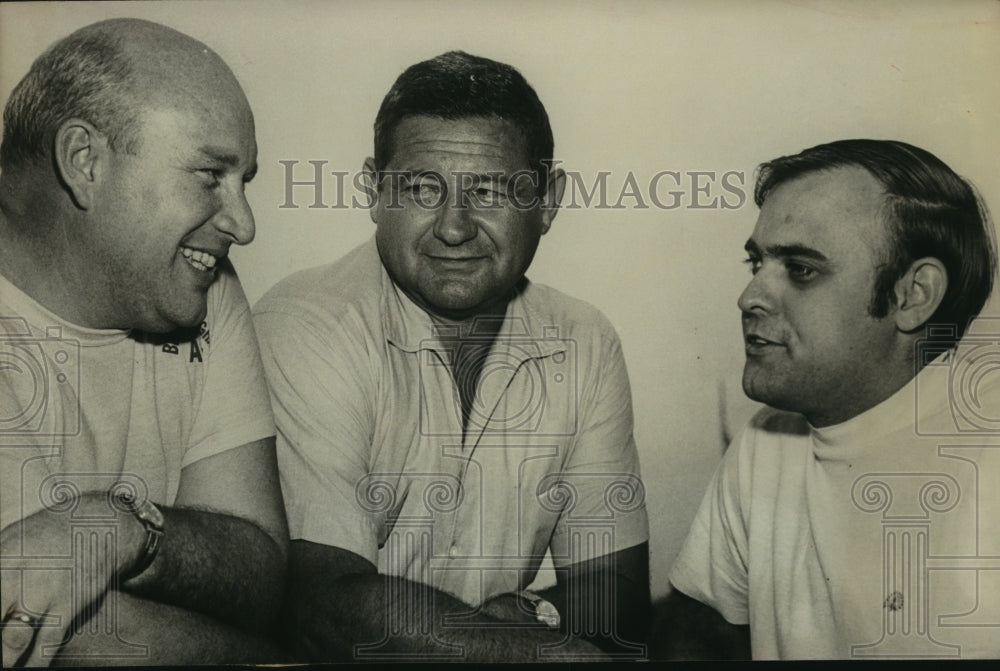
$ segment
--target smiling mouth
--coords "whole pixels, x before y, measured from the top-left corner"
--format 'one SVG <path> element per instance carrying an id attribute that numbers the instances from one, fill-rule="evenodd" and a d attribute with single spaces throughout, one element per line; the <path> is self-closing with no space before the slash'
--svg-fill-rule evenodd
<path id="1" fill-rule="evenodd" d="M 748 349 L 756 349 L 773 346 L 779 347 L 783 344 L 766 339 L 755 334 L 746 334 L 744 340 Z"/>
<path id="2" fill-rule="evenodd" d="M 181 247 L 182 254 L 190 265 L 201 272 L 209 272 L 213 271 L 218 261 L 218 257 L 207 252 L 187 247 Z"/>
<path id="3" fill-rule="evenodd" d="M 450 263 L 469 263 L 482 260 L 486 257 L 480 256 L 450 257 L 429 255 L 431 256 L 428 257 L 437 262 Z"/>

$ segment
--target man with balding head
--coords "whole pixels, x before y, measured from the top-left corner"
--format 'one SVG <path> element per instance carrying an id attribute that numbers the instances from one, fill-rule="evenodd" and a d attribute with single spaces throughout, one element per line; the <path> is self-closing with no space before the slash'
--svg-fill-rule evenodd
<path id="1" fill-rule="evenodd" d="M 129 19 L 100 22 L 79 30 L 46 50 L 15 89 L 5 109 L 0 182 L 0 420 L 3 665 L 269 661 L 275 652 L 257 633 L 265 630 L 281 599 L 288 536 L 275 469 L 273 421 L 246 299 L 227 256 L 231 245 L 251 242 L 255 224 L 243 190 L 257 168 L 253 116 L 241 87 L 225 63 L 202 43 L 159 24 Z"/>

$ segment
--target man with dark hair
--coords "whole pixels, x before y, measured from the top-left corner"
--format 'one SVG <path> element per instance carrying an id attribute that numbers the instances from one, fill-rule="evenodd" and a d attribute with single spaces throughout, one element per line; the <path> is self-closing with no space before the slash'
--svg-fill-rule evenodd
<path id="1" fill-rule="evenodd" d="M 291 532 L 289 628 L 301 652 L 312 660 L 373 659 L 501 661 L 639 657 L 648 606 L 647 522 L 634 442 L 629 384 L 619 341 L 612 327 L 593 307 L 525 279 L 525 272 L 554 217 L 566 181 L 563 171 L 547 169 L 554 146 L 547 116 L 535 92 L 513 67 L 455 51 L 413 66 L 402 74 L 384 100 L 375 125 L 375 157 L 365 161 L 375 238 L 338 261 L 285 278 L 254 307 L 278 427 L 279 465 Z M 549 550 L 557 583 L 544 590 L 529 590 Z"/>
<path id="2" fill-rule="evenodd" d="M 474 117 L 499 117 L 513 124 L 523 136 L 529 170 L 533 173 L 539 196 L 545 195 L 549 181 L 549 169 L 554 149 L 553 135 L 546 111 L 534 90 L 515 69 L 493 61 L 460 52 L 448 52 L 433 59 L 413 65 L 395 83 L 386 96 L 377 115 L 374 127 L 374 150 L 373 165 L 366 168 L 380 172 L 385 170 L 393 150 L 394 131 L 405 118 L 415 116 L 430 116 L 450 120 Z"/>
<path id="3" fill-rule="evenodd" d="M 822 145 L 762 165 L 754 194 L 761 213 L 746 249 L 753 278 L 739 299 L 746 350 L 743 387 L 749 398 L 769 404 L 736 436 L 711 484 L 670 576 L 674 589 L 656 623 L 656 657 L 854 658 L 877 657 L 995 657 L 1000 653 L 996 526 L 1000 509 L 999 431 L 1000 377 L 996 375 L 996 334 L 988 334 L 992 319 L 973 322 L 989 296 L 997 271 L 995 235 L 986 211 L 971 186 L 931 153 L 899 141 L 848 140 Z"/>
<path id="4" fill-rule="evenodd" d="M 0 429 L 0 556 L 2 560 L 2 639 L 4 664 L 170 664 L 274 661 L 280 653 L 266 638 L 282 599 L 288 539 L 276 468 L 273 419 L 248 304 L 227 256 L 230 245 L 251 242 L 255 224 L 243 190 L 257 168 L 253 116 L 240 85 L 224 62 L 203 44 L 163 25 L 121 18 L 90 25 L 57 42 L 36 61 L 7 101 L 0 158 Z"/>

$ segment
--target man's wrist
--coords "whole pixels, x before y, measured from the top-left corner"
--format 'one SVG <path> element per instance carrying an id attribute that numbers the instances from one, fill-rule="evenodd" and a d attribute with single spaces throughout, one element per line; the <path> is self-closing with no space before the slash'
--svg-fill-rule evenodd
<path id="1" fill-rule="evenodd" d="M 520 590 L 516 594 L 522 599 L 528 603 L 529 611 L 534 613 L 535 620 L 543 624 L 550 629 L 559 629 L 561 622 L 561 616 L 557 608 L 551 602 L 534 592 L 527 590 Z"/>
<path id="2" fill-rule="evenodd" d="M 516 623 L 531 624 L 536 622 L 533 607 L 517 592 L 509 592 L 496 595 L 482 604 L 481 613 L 496 620 L 509 623 Z"/>
<path id="3" fill-rule="evenodd" d="M 506 622 L 543 625 L 547 628 L 555 630 L 559 628 L 561 618 L 559 612 L 553 604 L 538 594 L 527 590 L 499 594 L 483 603 L 481 612 L 485 615 Z"/>
<path id="4" fill-rule="evenodd" d="M 125 548 L 133 549 L 128 558 L 122 558 L 120 554 L 118 568 L 120 580 L 124 582 L 136 578 L 145 573 L 158 555 L 164 536 L 164 518 L 162 512 L 148 499 L 139 500 L 127 495 L 118 495 L 116 507 L 123 511 L 121 518 L 125 521 L 119 528 L 125 530 L 123 541 Z"/>

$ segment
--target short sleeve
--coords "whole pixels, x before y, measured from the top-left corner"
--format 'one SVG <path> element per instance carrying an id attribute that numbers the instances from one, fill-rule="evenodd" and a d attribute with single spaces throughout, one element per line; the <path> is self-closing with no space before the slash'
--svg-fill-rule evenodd
<path id="1" fill-rule="evenodd" d="M 580 389 L 579 410 L 579 429 L 561 475 L 564 483 L 572 492 L 571 500 L 557 522 L 551 542 L 553 561 L 556 566 L 563 566 L 623 550 L 648 541 L 648 523 L 645 505 L 645 490 L 641 479 L 638 455 L 633 435 L 633 415 L 629 380 L 620 342 L 608 323 L 595 342 L 595 351 Z M 592 542 L 585 542 L 579 535 L 574 539 L 572 531 L 588 530 Z"/>
<path id="2" fill-rule="evenodd" d="M 711 481 L 680 552 L 669 574 L 670 581 L 675 588 L 689 596 L 714 608 L 731 624 L 743 625 L 749 623 L 749 597 L 747 560 L 749 547 L 742 507 L 740 473 L 747 432 L 745 429 L 731 444 Z"/>
<path id="3" fill-rule="evenodd" d="M 183 457 L 182 467 L 226 450 L 275 435 L 273 415 L 248 302 L 232 267 L 228 265 L 220 267 L 218 279 L 210 290 L 208 315 L 197 340 L 202 344 L 207 370 L 204 386 L 192 429 L 189 445 Z"/>
<path id="4" fill-rule="evenodd" d="M 377 564 L 380 521 L 362 507 L 355 489 L 368 472 L 374 420 L 372 376 L 365 371 L 369 357 L 360 334 L 364 329 L 352 329 L 342 323 L 323 324 L 277 309 L 259 309 L 255 318 L 277 426 L 277 450 L 279 470 L 291 538 L 344 548 Z"/>

